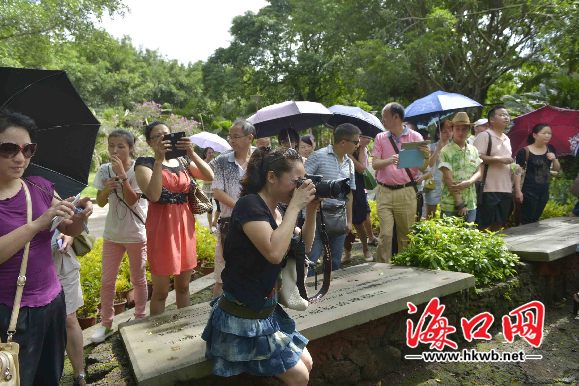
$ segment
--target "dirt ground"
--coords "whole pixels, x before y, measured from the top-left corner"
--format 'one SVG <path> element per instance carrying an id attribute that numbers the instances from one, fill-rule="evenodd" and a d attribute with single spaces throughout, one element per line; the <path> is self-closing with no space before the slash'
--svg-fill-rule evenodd
<path id="1" fill-rule="evenodd" d="M 506 342 L 500 333 L 495 334 L 493 340 L 471 345 L 467 348 L 475 348 L 479 351 L 516 351 L 523 350 L 527 354 L 540 354 L 544 358 L 518 363 L 426 363 L 422 361 L 406 360 L 397 373 L 384 374 L 381 380 L 376 380 L 375 385 L 533 385 L 561 385 L 566 384 L 579 385 L 579 319 L 575 319 L 571 314 L 571 299 L 562 299 L 560 303 L 547 309 L 546 314 L 543 343 L 538 349 L 533 349 L 526 341 L 519 339 L 510 344 Z M 92 385 L 135 385 L 130 364 L 120 336 L 117 332 L 105 342 L 97 346 L 88 346 L 85 350 L 87 365 L 87 382 Z M 192 303 L 208 302 L 212 296 L 209 288 L 192 296 Z M 67 359 L 61 385 L 72 385 L 72 369 Z M 358 264 L 363 262 L 360 249 L 355 247 L 351 264 Z"/>

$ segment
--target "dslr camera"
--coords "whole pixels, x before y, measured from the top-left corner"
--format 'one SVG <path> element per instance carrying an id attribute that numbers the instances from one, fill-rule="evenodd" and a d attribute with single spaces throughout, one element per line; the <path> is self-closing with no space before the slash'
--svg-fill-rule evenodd
<path id="1" fill-rule="evenodd" d="M 327 198 L 345 200 L 347 195 L 351 191 L 349 184 L 350 178 L 344 178 L 332 180 L 323 180 L 323 175 L 312 175 L 306 174 L 304 178 L 298 179 L 297 184 L 298 188 L 305 180 L 309 179 L 313 181 L 316 191 L 316 198 L 322 199 Z"/>

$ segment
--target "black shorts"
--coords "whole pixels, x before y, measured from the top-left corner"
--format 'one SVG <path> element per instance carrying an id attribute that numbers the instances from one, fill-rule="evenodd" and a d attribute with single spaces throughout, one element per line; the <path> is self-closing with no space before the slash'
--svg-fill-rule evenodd
<path id="1" fill-rule="evenodd" d="M 494 192 L 485 192 L 483 195 L 483 205 L 477 208 L 477 223 L 480 229 L 484 229 L 493 225 L 506 227 L 512 208 L 513 197 L 512 193 Z"/>

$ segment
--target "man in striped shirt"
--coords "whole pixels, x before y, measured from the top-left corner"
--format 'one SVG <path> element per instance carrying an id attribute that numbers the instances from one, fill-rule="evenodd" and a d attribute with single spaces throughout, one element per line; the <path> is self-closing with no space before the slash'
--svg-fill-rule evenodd
<path id="1" fill-rule="evenodd" d="M 424 171 L 428 165 L 430 155 L 428 146 L 423 146 L 419 149 L 424 153 L 425 159 L 422 168 L 412 168 L 408 169 L 412 179 L 404 168 L 398 169 L 399 158 L 397 151 L 393 148 L 391 138 L 399 151 L 403 143 L 423 141 L 422 135 L 404 125 L 404 106 L 394 102 L 386 105 L 382 111 L 382 120 L 385 127 L 388 131 L 377 135 L 373 151 L 372 167 L 376 170 L 376 179 L 379 185 L 376 193 L 377 211 L 380 223 L 380 233 L 377 254 L 378 261 L 390 263 L 392 252 L 393 229 L 396 225 L 398 251 L 402 251 L 407 246 L 409 230 L 416 220 L 417 206 L 416 187 L 419 171 Z"/>
<path id="2" fill-rule="evenodd" d="M 334 143 L 318 150 L 311 154 L 305 164 L 306 173 L 312 175 L 322 175 L 324 180 L 333 180 L 343 178 L 349 178 L 349 185 L 351 189 L 356 190 L 353 161 L 346 155 L 352 153 L 359 145 L 360 130 L 357 126 L 347 123 L 336 126 L 334 133 Z M 347 195 L 347 201 L 326 198 L 321 205 L 325 215 L 328 212 L 337 213 L 344 213 L 343 220 L 343 232 L 336 232 L 329 235 L 330 246 L 332 257 L 332 266 L 334 270 L 340 268 L 345 238 L 352 228 L 352 191 Z M 314 242 L 309 257 L 311 261 L 316 262 L 322 252 L 322 243 L 320 237 L 319 216 Z M 314 271 L 310 270 L 310 276 Z"/>

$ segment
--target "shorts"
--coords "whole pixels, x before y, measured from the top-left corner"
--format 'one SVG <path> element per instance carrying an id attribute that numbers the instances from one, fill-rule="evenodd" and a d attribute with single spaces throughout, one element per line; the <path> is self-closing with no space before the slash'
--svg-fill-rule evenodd
<path id="1" fill-rule="evenodd" d="M 82 290 L 80 282 L 80 264 L 70 246 L 67 251 L 63 252 L 58 251 L 55 247 L 53 250 L 53 260 L 59 280 L 62 286 L 65 298 L 66 314 L 69 315 L 76 312 L 76 310 L 84 305 Z"/>

